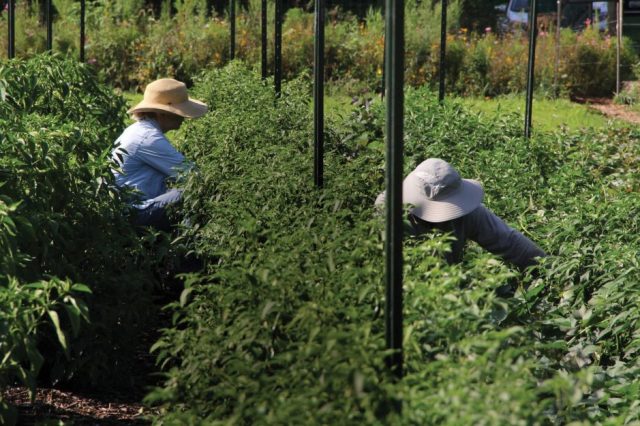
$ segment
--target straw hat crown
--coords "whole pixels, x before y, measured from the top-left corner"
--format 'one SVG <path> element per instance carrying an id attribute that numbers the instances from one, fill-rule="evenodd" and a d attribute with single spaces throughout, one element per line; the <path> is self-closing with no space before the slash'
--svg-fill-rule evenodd
<path id="1" fill-rule="evenodd" d="M 128 111 L 131 114 L 138 112 L 168 112 L 188 118 L 195 118 L 200 117 L 207 112 L 207 105 L 200 101 L 189 98 L 186 86 L 184 83 L 173 79 L 163 78 L 150 83 L 145 89 L 143 100 L 137 105 Z"/>

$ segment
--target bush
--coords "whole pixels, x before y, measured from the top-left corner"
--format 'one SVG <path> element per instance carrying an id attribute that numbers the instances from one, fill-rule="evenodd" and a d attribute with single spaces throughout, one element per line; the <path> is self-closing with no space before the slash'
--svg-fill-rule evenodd
<path id="1" fill-rule="evenodd" d="M 3 316 L 0 320 L 11 323 L 6 345 L 0 340 L 0 358 L 10 362 L 11 369 L 28 362 L 30 377 L 20 373 L 18 377 L 33 389 L 38 372 L 42 365 L 49 377 L 40 379 L 49 381 L 74 380 L 77 384 L 109 386 L 131 382 L 126 372 L 131 368 L 139 326 L 149 320 L 152 306 L 149 296 L 155 282 L 152 271 L 156 264 L 153 252 L 128 222 L 125 205 L 114 183 L 110 153 L 113 142 L 124 126 L 124 100 L 96 80 L 89 67 L 57 56 L 45 55 L 27 61 L 17 60 L 0 63 L 0 83 L 2 95 L 0 126 L 0 195 L 10 207 L 10 228 L 6 228 L 15 262 L 1 274 L 0 287 Z M 0 376 L 0 385 L 11 383 L 13 376 L 3 370 Z M 47 316 L 56 330 L 42 326 Z M 36 356 L 37 350 L 45 354 L 44 361 Z M 63 310 L 68 313 L 54 318 L 54 313 Z M 90 310 L 91 324 L 79 325 L 89 319 Z M 80 299 L 74 295 L 78 291 L 83 293 Z M 15 349 L 15 341 L 24 347 Z M 112 374 L 117 365 L 120 374 Z"/>
<path id="2" fill-rule="evenodd" d="M 388 424 L 401 422 L 389 409 L 395 398 L 404 400 L 402 424 L 445 423 L 516 424 L 626 422 L 638 420 L 634 405 L 638 391 L 631 383 L 637 361 L 637 251 L 640 242 L 637 226 L 637 132 L 632 129 L 546 134 L 525 141 L 513 119 L 487 122 L 456 103 L 441 104 L 427 89 L 407 91 L 405 173 L 426 157 L 437 156 L 453 162 L 463 175 L 481 179 L 486 189 L 486 205 L 540 244 L 549 254 L 541 269 L 522 275 L 472 244 L 462 265 L 446 265 L 441 255 L 448 247 L 447 237 L 439 235 L 405 242 L 405 378 L 395 384 L 385 369 L 382 226 L 371 205 L 384 182 L 383 107 L 366 104 L 348 123 L 327 123 L 326 185 L 323 191 L 313 188 L 309 88 L 299 80 L 288 83 L 281 98 L 274 101 L 271 85 L 238 64 L 209 73 L 196 83 L 194 95 L 208 102 L 212 113 L 182 129 L 181 148 L 197 161 L 200 173 L 188 178 L 184 212 L 193 224 L 182 233 L 208 265 L 205 273 L 190 275 L 180 301 L 171 305 L 175 321 L 153 348 L 166 372 L 166 382 L 146 398 L 161 408 L 158 424 L 181 422 L 204 423 Z M 513 299 L 500 298 L 495 290 L 508 285 L 518 289 Z"/>
<path id="3" fill-rule="evenodd" d="M 87 20 L 87 59 L 98 71 L 102 81 L 119 88 L 138 90 L 157 78 L 172 77 L 191 84 L 193 78 L 205 69 L 222 66 L 229 62 L 229 24 L 226 18 L 207 15 L 206 1 L 190 0 L 175 2 L 172 10 L 167 3 L 158 16 L 138 0 L 98 1 L 90 3 Z M 496 37 L 490 26 L 476 32 L 460 26 L 462 11 L 480 7 L 476 2 L 457 0 L 448 5 L 447 91 L 464 95 L 493 96 L 525 90 L 528 58 L 528 36 L 522 32 Z M 536 61 L 536 88 L 549 95 L 592 96 L 610 96 L 615 88 L 615 41 L 591 27 L 581 33 L 563 29 L 558 51 L 554 32 L 549 32 L 549 24 L 541 18 Z M 325 77 L 342 85 L 352 95 L 379 90 L 383 74 L 384 20 L 381 10 L 370 8 L 363 20 L 335 8 L 328 12 L 325 46 Z M 440 3 L 408 1 L 406 5 L 406 80 L 409 85 L 437 87 L 439 79 L 440 19 Z M 298 8 L 290 8 L 286 14 L 283 26 L 283 77 L 291 79 L 313 68 L 313 15 Z M 236 57 L 260 69 L 261 55 L 261 0 L 250 0 L 247 9 L 239 9 L 236 33 Z M 77 58 L 78 51 L 77 2 L 59 0 L 54 3 L 60 12 L 55 24 L 55 50 L 66 52 Z M 18 31 L 17 55 L 28 56 L 44 50 L 44 39 L 24 41 L 30 33 Z M 632 66 L 639 60 L 627 40 L 623 49 L 622 63 L 623 79 L 632 76 Z M 274 4 L 270 2 L 268 20 L 268 69 L 273 71 Z M 36 29 L 37 16 L 22 5 L 18 10 L 19 22 L 33 21 Z M 0 20 L 0 32 L 6 26 L 6 20 Z"/>

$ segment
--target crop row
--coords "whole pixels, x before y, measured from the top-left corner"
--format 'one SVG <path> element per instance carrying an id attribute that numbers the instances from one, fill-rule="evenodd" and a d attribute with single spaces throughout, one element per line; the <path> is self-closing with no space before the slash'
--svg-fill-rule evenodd
<path id="1" fill-rule="evenodd" d="M 0 64 L 0 251 L 0 395 L 4 388 L 17 382 L 34 391 L 37 383 L 73 382 L 78 386 L 103 386 L 128 385 L 140 326 L 150 319 L 153 307 L 148 294 L 157 281 L 153 274 L 157 262 L 148 240 L 154 236 L 139 237 L 126 218 L 124 204 L 115 188 L 109 162 L 112 141 L 124 124 L 125 102 L 97 80 L 88 67 L 49 54 L 26 61 L 7 61 Z M 0 424 L 13 424 L 16 413 L 0 397 Z"/>
<path id="2" fill-rule="evenodd" d="M 440 254 L 449 247 L 446 235 L 405 242 L 405 378 L 395 384 L 384 367 L 383 307 L 383 224 L 372 203 L 384 186 L 383 107 L 367 102 L 351 116 L 327 124 L 326 189 L 313 187 L 309 87 L 303 79 L 288 83 L 281 99 L 274 101 L 271 86 L 240 64 L 235 64 L 200 77 L 193 96 L 206 101 L 212 110 L 206 117 L 188 124 L 180 133 L 180 148 L 199 165 L 186 184 L 184 212 L 192 224 L 181 231 L 207 265 L 205 271 L 188 276 L 182 297 L 172 305 L 175 321 L 153 348 L 166 372 L 166 381 L 146 398 L 161 408 L 158 424 L 201 422 L 208 424 L 398 424 L 564 424 L 572 422 L 619 424 L 638 420 L 637 356 L 638 338 L 638 206 L 637 131 L 627 128 L 541 134 L 529 141 L 522 138 L 512 116 L 488 122 L 454 102 L 440 106 L 429 89 L 408 90 L 406 106 L 406 173 L 427 156 L 448 159 L 466 176 L 482 180 L 486 190 L 485 204 L 541 245 L 550 256 L 538 270 L 521 275 L 474 245 L 469 247 L 463 265 L 447 265 Z M 504 285 L 518 288 L 513 299 L 498 296 Z M 391 409 L 394 400 L 404 401 L 401 421 Z"/>
<path id="3" fill-rule="evenodd" d="M 405 240 L 405 377 L 395 384 L 384 365 L 383 223 L 372 204 L 384 185 L 384 109 L 378 102 L 363 102 L 352 115 L 328 122 L 324 190 L 313 186 L 312 129 L 309 82 L 302 78 L 287 83 L 279 100 L 274 99 L 272 85 L 239 63 L 200 75 L 192 95 L 207 102 L 211 110 L 204 118 L 186 123 L 175 137 L 180 149 L 198 166 L 186 179 L 179 244 L 195 251 L 205 265 L 203 271 L 185 276 L 185 290 L 169 308 L 174 320 L 152 347 L 166 378 L 146 399 L 160 409 L 157 424 L 331 424 L 503 424 L 628 423 L 638 421 L 638 320 L 639 180 L 637 130 L 626 127 L 540 134 L 526 141 L 512 116 L 489 122 L 453 101 L 441 106 L 427 88 L 406 92 L 406 173 L 425 158 L 436 156 L 452 162 L 464 176 L 480 179 L 486 189 L 486 205 L 542 246 L 549 255 L 540 268 L 522 275 L 472 244 L 462 265 L 446 265 L 441 254 L 448 249 L 448 236 L 435 234 L 420 240 Z M 0 176 L 0 360 L 0 389 L 19 380 L 33 389 L 37 380 L 72 381 L 77 385 L 131 383 L 139 328 L 151 328 L 152 290 L 162 269 L 161 254 L 168 247 L 152 233 L 136 234 L 129 224 L 118 192 L 114 190 L 108 152 L 124 120 L 124 102 L 96 80 L 87 67 L 49 55 L 26 61 L 13 61 L 0 66 Z M 2 423 L 10 423 L 15 412 L 0 402 Z M 402 420 L 390 409 L 398 399 L 403 402 Z M 505 286 L 518 289 L 512 299 L 499 296 Z"/>

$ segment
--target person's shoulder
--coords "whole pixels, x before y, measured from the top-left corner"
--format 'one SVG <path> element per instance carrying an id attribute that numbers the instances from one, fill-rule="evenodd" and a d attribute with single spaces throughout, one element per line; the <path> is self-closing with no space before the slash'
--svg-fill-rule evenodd
<path id="1" fill-rule="evenodd" d="M 122 143 L 142 143 L 159 139 L 164 139 L 165 137 L 163 133 L 149 121 L 143 120 L 141 121 L 137 121 L 127 127 L 121 136 L 120 139 Z"/>

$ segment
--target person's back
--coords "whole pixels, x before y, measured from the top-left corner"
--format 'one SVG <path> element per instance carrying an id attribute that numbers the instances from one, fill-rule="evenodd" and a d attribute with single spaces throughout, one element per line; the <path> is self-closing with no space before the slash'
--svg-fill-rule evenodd
<path id="1" fill-rule="evenodd" d="M 451 232 L 454 237 L 451 249 L 446 258 L 449 263 L 457 263 L 462 261 L 465 243 L 469 239 L 474 241 L 487 250 L 501 257 L 506 261 L 522 269 L 536 264 L 538 258 L 545 256 L 545 252 L 524 235 L 512 228 L 482 204 L 484 192 L 479 182 L 461 178 L 456 170 L 443 160 L 435 158 L 431 158 L 424 161 L 403 180 L 403 202 L 412 205 L 408 219 L 407 233 L 412 236 L 420 236 L 434 229 Z M 384 200 L 384 193 L 377 196 L 376 205 L 381 205 Z"/>
<path id="2" fill-rule="evenodd" d="M 157 122 L 150 118 L 138 120 L 128 127 L 116 141 L 116 148 L 111 155 L 120 166 L 120 171 L 114 171 L 116 183 L 119 187 L 130 187 L 140 194 L 139 207 L 144 208 L 156 197 L 167 191 L 166 180 L 173 177 L 183 169 L 188 166 L 183 155 L 174 149 L 161 130 Z"/>

